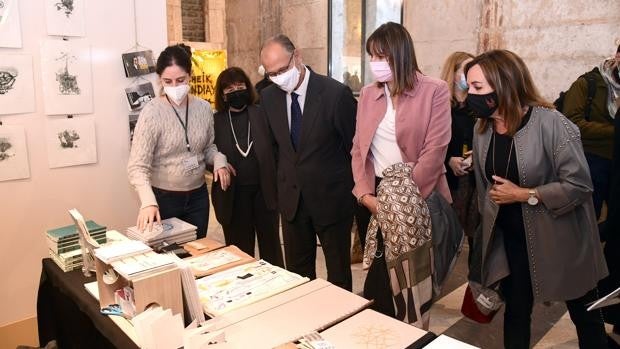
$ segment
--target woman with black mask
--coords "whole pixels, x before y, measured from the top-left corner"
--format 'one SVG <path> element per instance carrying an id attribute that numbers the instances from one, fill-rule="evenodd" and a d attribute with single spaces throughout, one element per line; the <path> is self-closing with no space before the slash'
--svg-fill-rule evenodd
<path id="1" fill-rule="evenodd" d="M 266 122 L 262 117 L 255 102 L 257 98 L 256 93 L 245 72 L 241 68 L 233 67 L 225 70 L 218 77 L 215 90 L 215 105 L 217 112 L 214 117 L 215 141 L 219 151 L 226 154 L 228 161 L 236 170 L 236 175 L 232 180 L 229 189 L 225 191 L 215 186 L 211 193 L 217 219 L 222 226 L 227 245 L 234 245 L 253 257 L 256 237 L 258 236 L 259 253 L 261 258 L 274 265 L 283 266 L 283 260 L 279 237 L 275 179 L 275 164 Z"/>

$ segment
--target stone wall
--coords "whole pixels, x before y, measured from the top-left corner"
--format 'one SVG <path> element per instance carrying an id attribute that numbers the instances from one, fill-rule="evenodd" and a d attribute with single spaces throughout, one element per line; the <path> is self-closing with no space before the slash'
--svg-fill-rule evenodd
<path id="1" fill-rule="evenodd" d="M 260 64 L 260 49 L 263 41 L 276 34 L 281 33 L 288 35 L 302 54 L 304 63 L 310 66 L 316 71 L 325 75 L 327 71 L 327 0 L 291 0 L 287 1 L 277 0 L 227 0 L 226 5 L 226 24 L 228 59 L 228 65 L 241 67 L 250 77 L 253 82 L 257 82 L 262 78 L 257 71 Z"/>
<path id="2" fill-rule="evenodd" d="M 438 77 L 445 58 L 452 52 L 460 50 L 476 54 L 489 49 L 504 48 L 513 51 L 522 57 L 528 65 L 535 81 L 544 96 L 551 100 L 555 99 L 560 91 L 567 89 L 579 75 L 597 65 L 606 57 L 612 55 L 620 41 L 620 0 L 576 0 L 570 1 L 550 0 L 546 1 L 532 0 L 473 0 L 467 1 L 451 0 L 429 2 L 415 1 L 405 1 L 404 24 L 412 34 L 421 68 L 424 73 Z"/>
<path id="3" fill-rule="evenodd" d="M 191 42 L 203 42 L 207 41 L 205 33 L 205 8 L 204 0 L 181 0 L 182 26 L 183 40 Z"/>

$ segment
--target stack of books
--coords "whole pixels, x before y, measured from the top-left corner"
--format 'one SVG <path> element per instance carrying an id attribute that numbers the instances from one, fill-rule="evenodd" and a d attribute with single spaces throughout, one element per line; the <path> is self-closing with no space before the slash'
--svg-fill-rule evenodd
<path id="1" fill-rule="evenodd" d="M 83 263 L 81 251 L 79 243 L 78 228 L 74 225 L 70 225 L 54 229 L 47 230 L 45 234 L 50 256 L 59 267 L 65 272 L 81 268 Z M 106 242 L 106 227 L 98 224 L 91 220 L 85 222 L 92 238 L 101 244 Z"/>
<path id="2" fill-rule="evenodd" d="M 165 243 L 170 244 L 176 243 L 180 245 L 190 241 L 196 240 L 196 231 L 197 227 L 193 225 L 176 218 L 171 218 L 162 220 L 161 224 L 155 223 L 150 231 L 147 229 L 141 231 L 135 226 L 131 227 L 126 230 L 126 234 L 130 239 L 142 241 L 149 246 L 153 247 L 161 245 Z"/>

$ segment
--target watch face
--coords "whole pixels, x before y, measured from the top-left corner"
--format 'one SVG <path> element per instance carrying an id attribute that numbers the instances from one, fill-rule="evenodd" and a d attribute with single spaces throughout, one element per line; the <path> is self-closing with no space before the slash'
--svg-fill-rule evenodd
<path id="1" fill-rule="evenodd" d="M 534 196 L 530 196 L 527 201 L 529 205 L 532 205 L 533 206 L 538 204 L 538 199 Z"/>

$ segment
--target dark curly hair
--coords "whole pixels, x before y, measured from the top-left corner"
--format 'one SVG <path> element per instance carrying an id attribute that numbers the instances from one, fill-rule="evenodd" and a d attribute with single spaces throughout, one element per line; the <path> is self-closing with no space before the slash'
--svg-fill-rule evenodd
<path id="1" fill-rule="evenodd" d="M 166 68 L 173 65 L 176 65 L 182 68 L 189 74 L 191 75 L 191 70 L 192 66 L 191 59 L 191 47 L 181 43 L 177 45 L 169 46 L 160 54 L 157 60 L 156 69 L 156 74 L 161 75 Z"/>

